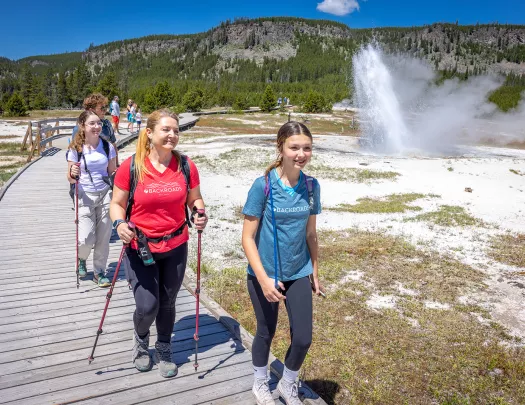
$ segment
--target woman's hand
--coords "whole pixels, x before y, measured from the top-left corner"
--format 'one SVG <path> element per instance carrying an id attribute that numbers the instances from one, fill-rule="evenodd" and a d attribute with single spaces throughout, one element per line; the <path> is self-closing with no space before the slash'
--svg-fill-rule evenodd
<path id="1" fill-rule="evenodd" d="M 286 297 L 280 293 L 278 289 L 275 288 L 275 284 L 274 280 L 266 276 L 265 280 L 259 281 L 262 288 L 263 293 L 269 302 L 278 302 L 282 300 L 286 299 Z M 283 283 L 279 281 L 278 284 L 279 288 L 283 291 L 285 290 Z"/>
<path id="2" fill-rule="evenodd" d="M 122 222 L 122 223 L 118 225 L 116 230 L 120 238 L 124 244 L 129 244 L 131 240 L 135 237 L 135 232 L 131 230 L 127 222 Z"/>
<path id="3" fill-rule="evenodd" d="M 199 213 L 200 210 L 197 210 L 193 215 L 193 221 L 195 226 L 198 231 L 203 231 L 206 226 L 208 221 L 208 217 L 206 213 L 202 210 L 203 211 Z"/>
<path id="4" fill-rule="evenodd" d="M 70 168 L 70 177 L 73 179 L 77 180 L 79 177 L 81 172 L 80 167 L 80 163 L 74 163 L 76 164 L 72 164 Z"/>

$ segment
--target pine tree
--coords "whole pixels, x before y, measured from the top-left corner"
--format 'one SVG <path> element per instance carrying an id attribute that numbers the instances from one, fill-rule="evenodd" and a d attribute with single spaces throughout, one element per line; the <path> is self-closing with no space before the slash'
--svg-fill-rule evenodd
<path id="1" fill-rule="evenodd" d="M 30 106 L 33 100 L 35 91 L 34 90 L 34 80 L 33 75 L 30 68 L 28 64 L 25 64 L 22 69 L 21 92 L 22 97 L 24 100 L 26 106 Z"/>
<path id="2" fill-rule="evenodd" d="M 116 76 L 114 72 L 110 71 L 104 75 L 98 83 L 96 87 L 96 91 L 100 92 L 102 94 L 110 100 L 113 99 L 114 96 L 119 95 L 119 89 L 116 80 Z"/>
<path id="3" fill-rule="evenodd" d="M 57 95 L 58 103 L 61 105 L 65 105 L 69 104 L 70 101 L 68 91 L 65 74 L 64 72 L 59 72 L 57 82 Z"/>
<path id="4" fill-rule="evenodd" d="M 202 90 L 198 89 L 190 89 L 183 95 L 182 103 L 187 111 L 194 112 L 198 111 L 202 108 L 203 102 L 203 94 Z"/>
<path id="5" fill-rule="evenodd" d="M 23 97 L 17 92 L 16 92 L 11 95 L 5 106 L 6 111 L 6 115 L 11 116 L 23 116 L 27 115 L 27 106 L 24 101 Z"/>
<path id="6" fill-rule="evenodd" d="M 43 91 L 39 91 L 36 95 L 33 100 L 32 105 L 33 109 L 40 110 L 44 110 L 48 108 L 49 106 L 49 100 L 46 96 Z"/>
<path id="7" fill-rule="evenodd" d="M 276 98 L 275 94 L 271 85 L 268 85 L 265 90 L 260 103 L 260 107 L 262 111 L 269 112 L 275 107 L 276 103 Z"/>

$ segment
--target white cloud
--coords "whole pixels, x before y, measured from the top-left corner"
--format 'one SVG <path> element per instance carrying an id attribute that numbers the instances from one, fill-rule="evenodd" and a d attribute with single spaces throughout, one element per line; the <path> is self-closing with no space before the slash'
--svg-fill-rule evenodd
<path id="1" fill-rule="evenodd" d="M 359 5 L 357 0 L 325 0 L 321 3 L 318 3 L 317 8 L 319 11 L 339 16 L 344 16 L 351 13 L 356 10 L 359 10 Z"/>

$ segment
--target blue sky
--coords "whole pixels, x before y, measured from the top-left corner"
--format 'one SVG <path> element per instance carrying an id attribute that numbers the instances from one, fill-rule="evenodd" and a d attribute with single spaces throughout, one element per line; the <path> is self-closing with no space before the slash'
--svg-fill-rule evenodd
<path id="1" fill-rule="evenodd" d="M 85 50 L 92 42 L 96 45 L 116 40 L 155 34 L 179 34 L 203 32 L 225 20 L 240 17 L 286 16 L 321 19 L 329 19 L 342 22 L 353 28 L 420 25 L 443 21 L 464 24 L 487 23 L 497 21 L 501 23 L 525 24 L 525 0 L 444 0 L 438 1 L 426 0 L 289 0 L 237 1 L 220 1 L 202 0 L 189 2 L 158 0 L 153 2 L 129 0 L 124 2 L 93 0 L 89 2 L 57 0 L 31 1 L 7 1 L 1 6 L 2 20 L 0 27 L 0 56 L 17 59 L 27 56 Z"/>

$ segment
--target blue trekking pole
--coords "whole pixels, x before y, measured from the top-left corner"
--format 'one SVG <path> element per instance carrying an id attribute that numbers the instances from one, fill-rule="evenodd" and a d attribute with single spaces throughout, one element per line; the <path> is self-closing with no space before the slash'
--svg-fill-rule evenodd
<path id="1" fill-rule="evenodd" d="M 271 180 L 270 181 L 271 171 L 268 175 L 269 189 L 270 201 L 272 221 L 273 234 L 274 238 L 274 263 L 275 271 L 274 280 L 275 288 L 279 291 L 278 278 L 277 272 L 278 270 L 278 260 L 277 255 L 278 257 L 277 244 L 277 235 L 275 215 Z"/>

